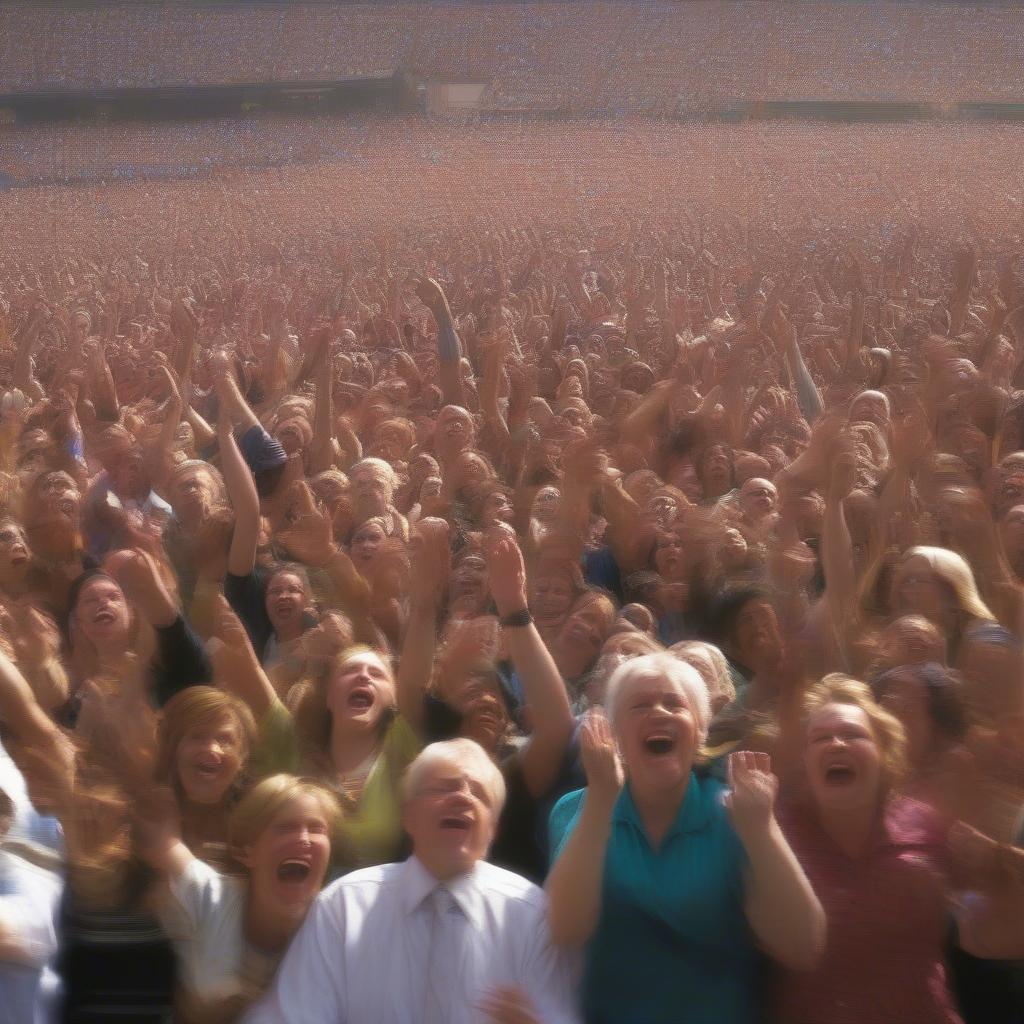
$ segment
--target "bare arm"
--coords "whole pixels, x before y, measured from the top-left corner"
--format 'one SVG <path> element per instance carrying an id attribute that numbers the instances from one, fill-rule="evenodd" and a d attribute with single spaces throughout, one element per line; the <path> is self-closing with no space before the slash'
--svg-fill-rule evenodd
<path id="1" fill-rule="evenodd" d="M 407 622 L 397 678 L 398 706 L 403 717 L 417 730 L 422 728 L 425 690 L 432 674 L 435 654 L 439 605 L 447 583 L 450 566 L 449 527 L 443 520 L 428 518 L 418 522 L 414 537 L 411 582 L 411 612 Z"/>
<path id="2" fill-rule="evenodd" d="M 528 790 L 535 798 L 546 794 L 555 781 L 572 737 L 575 725 L 565 685 L 548 649 L 531 621 L 528 625 L 503 628 L 505 641 L 514 666 L 523 684 L 533 727 L 529 744 L 522 756 L 521 766 Z M 485 544 L 491 591 L 501 618 L 527 610 L 526 572 L 521 552 L 511 530 L 506 527 L 497 527 L 488 533 Z"/>
<path id="3" fill-rule="evenodd" d="M 562 946 L 581 947 L 591 938 L 600 920 L 602 888 L 606 850 L 611 834 L 613 811 L 624 781 L 623 772 L 607 720 L 601 713 L 592 713 L 583 724 L 581 732 L 581 752 L 588 782 L 580 815 L 572 832 L 551 869 L 545 886 L 549 903 L 548 913 L 553 942 Z"/>
<path id="4" fill-rule="evenodd" d="M 773 807 L 778 783 L 772 773 L 768 754 L 744 751 L 730 755 L 728 770 L 732 790 L 727 798 L 727 805 L 734 827 L 744 846 L 749 860 L 745 911 L 749 923 L 762 947 L 777 961 L 792 970 L 811 970 L 824 950 L 826 923 L 825 914 L 808 880 L 774 818 Z"/>

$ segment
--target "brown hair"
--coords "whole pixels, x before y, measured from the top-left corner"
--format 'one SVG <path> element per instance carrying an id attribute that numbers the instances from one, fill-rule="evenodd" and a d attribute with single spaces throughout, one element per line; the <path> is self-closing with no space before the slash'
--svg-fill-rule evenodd
<path id="1" fill-rule="evenodd" d="M 164 706 L 158 728 L 158 747 L 154 774 L 158 782 L 171 785 L 178 793 L 179 783 L 175 769 L 175 759 L 178 748 L 186 733 L 196 725 L 224 718 L 232 718 L 238 726 L 247 756 L 252 752 L 258 734 L 255 720 L 248 706 L 233 695 L 213 686 L 190 686 L 177 694 Z M 236 788 L 240 788 L 240 781 L 236 780 Z"/>

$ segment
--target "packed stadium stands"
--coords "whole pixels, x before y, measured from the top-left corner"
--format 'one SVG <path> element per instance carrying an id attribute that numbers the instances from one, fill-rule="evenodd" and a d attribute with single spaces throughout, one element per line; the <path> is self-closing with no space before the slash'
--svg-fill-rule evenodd
<path id="1" fill-rule="evenodd" d="M 0 6 L 0 94 L 276 81 L 332 81 L 403 73 L 417 78 L 485 79 L 491 83 L 486 102 L 493 109 L 524 110 L 555 107 L 575 113 L 671 112 L 680 98 L 690 108 L 756 100 L 896 100 L 947 103 L 1019 100 L 1024 94 L 1018 71 L 1024 63 L 1024 6 L 996 4 L 802 2 L 798 4 L 687 2 L 568 2 L 492 4 L 451 2 L 346 4 L 302 3 L 119 3 L 58 5 L 12 2 Z"/>

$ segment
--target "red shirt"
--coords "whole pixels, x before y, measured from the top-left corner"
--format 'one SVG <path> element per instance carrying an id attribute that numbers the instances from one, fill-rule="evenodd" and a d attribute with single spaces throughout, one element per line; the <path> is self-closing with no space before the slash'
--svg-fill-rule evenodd
<path id="1" fill-rule="evenodd" d="M 818 969 L 810 972 L 782 972 L 778 984 L 778 1020 L 784 1024 L 960 1024 L 946 981 L 942 950 L 948 922 L 946 895 L 948 890 L 945 834 L 933 810 L 908 798 L 892 797 L 871 845 L 859 859 L 851 859 L 830 839 L 806 810 L 793 806 L 780 808 L 779 822 L 827 914 L 827 948 Z"/>

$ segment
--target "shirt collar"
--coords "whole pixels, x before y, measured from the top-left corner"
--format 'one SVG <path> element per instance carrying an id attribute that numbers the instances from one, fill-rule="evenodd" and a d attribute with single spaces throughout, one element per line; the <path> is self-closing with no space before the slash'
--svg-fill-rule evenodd
<path id="1" fill-rule="evenodd" d="M 672 826 L 666 835 L 666 839 L 674 835 L 701 831 L 706 828 L 710 820 L 709 795 L 704 792 L 700 779 L 691 771 L 686 793 Z M 645 835 L 644 827 L 627 782 L 617 800 L 612 821 L 629 824 Z"/>
<path id="2" fill-rule="evenodd" d="M 470 871 L 442 883 L 438 881 L 414 855 L 407 859 L 402 876 L 401 886 L 403 911 L 408 915 L 414 913 L 430 896 L 443 883 L 464 915 L 477 930 L 482 930 L 485 918 L 484 909 L 484 896 L 480 874 L 479 865 L 475 865 Z"/>

